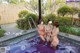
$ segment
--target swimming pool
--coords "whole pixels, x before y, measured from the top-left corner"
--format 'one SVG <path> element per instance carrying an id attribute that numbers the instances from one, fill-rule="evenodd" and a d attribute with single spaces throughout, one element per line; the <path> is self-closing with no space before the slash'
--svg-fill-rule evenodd
<path id="1" fill-rule="evenodd" d="M 4 47 L 6 51 L 5 53 L 80 53 L 79 49 L 80 50 L 79 48 L 80 46 L 75 46 L 75 45 L 68 42 L 68 41 L 61 39 L 63 40 L 60 39 L 59 49 L 55 51 L 56 50 L 54 50 L 49 46 L 46 45 L 48 44 L 44 44 L 40 43 L 40 37 L 39 39 L 38 35 L 37 35 L 33 37 L 32 38 L 23 40 L 19 42 L 16 44 L 12 44 Z"/>

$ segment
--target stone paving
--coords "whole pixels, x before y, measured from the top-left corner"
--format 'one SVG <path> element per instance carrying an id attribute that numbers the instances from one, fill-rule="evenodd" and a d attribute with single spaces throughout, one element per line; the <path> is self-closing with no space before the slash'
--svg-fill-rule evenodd
<path id="1" fill-rule="evenodd" d="M 10 24 L 1 25 L 1 28 L 5 30 L 6 30 L 7 33 L 12 34 L 17 33 L 21 31 L 22 30 L 17 28 L 17 24 L 16 23 L 12 23 Z"/>

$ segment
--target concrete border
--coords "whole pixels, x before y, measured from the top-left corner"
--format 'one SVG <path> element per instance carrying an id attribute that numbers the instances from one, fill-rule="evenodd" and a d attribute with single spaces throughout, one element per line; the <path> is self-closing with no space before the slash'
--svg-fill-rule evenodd
<path id="1" fill-rule="evenodd" d="M 1 38 L 0 39 L 0 45 L 6 45 L 4 44 L 8 45 L 12 40 L 13 43 L 13 40 L 16 44 L 18 42 L 25 39 L 35 36 L 37 34 L 38 34 L 36 29 L 32 29 L 30 30 L 29 30 L 21 35 L 15 36 L 5 36 Z M 80 45 L 80 37 L 73 35 L 61 32 L 60 31 L 59 36 L 62 40 L 63 37 L 67 40 L 75 44 Z M 16 39 L 21 38 L 22 36 L 22 39 L 18 40 L 16 40 L 16 42 L 15 41 L 14 39 Z M 28 35 L 29 37 L 27 37 Z M 30 36 L 30 35 L 31 35 L 32 36 Z M 25 37 L 23 37 L 23 36 L 24 36 Z"/>

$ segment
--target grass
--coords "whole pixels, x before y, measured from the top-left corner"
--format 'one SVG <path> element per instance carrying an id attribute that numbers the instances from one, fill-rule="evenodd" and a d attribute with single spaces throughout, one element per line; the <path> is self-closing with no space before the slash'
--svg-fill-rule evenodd
<path id="1" fill-rule="evenodd" d="M 1 29 L 0 30 L 0 37 L 3 37 L 5 32 L 7 32 L 5 30 Z"/>

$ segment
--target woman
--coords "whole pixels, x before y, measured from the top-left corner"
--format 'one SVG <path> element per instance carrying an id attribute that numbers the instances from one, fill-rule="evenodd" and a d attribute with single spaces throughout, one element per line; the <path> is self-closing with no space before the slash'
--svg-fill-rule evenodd
<path id="1" fill-rule="evenodd" d="M 50 43 L 51 40 L 52 28 L 53 30 L 52 21 L 48 21 L 48 26 L 47 24 L 45 28 L 46 34 L 46 41 Z"/>
<path id="2" fill-rule="evenodd" d="M 54 25 L 54 27 L 52 31 L 52 39 L 51 46 L 55 49 L 57 49 L 59 42 L 58 36 L 59 32 L 59 27 L 58 29 L 59 25 L 58 22 L 55 22 Z"/>
<path id="3" fill-rule="evenodd" d="M 42 41 L 45 42 L 45 37 L 46 35 L 45 30 L 45 26 L 42 20 L 41 19 L 39 26 L 38 24 L 38 29 L 39 35 Z"/>

